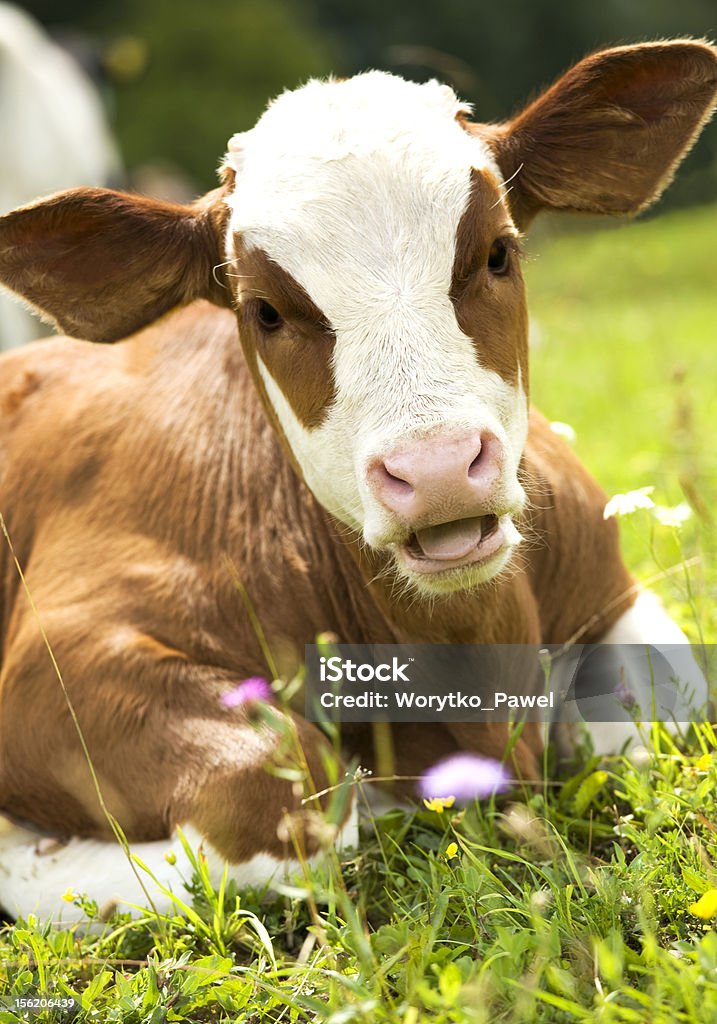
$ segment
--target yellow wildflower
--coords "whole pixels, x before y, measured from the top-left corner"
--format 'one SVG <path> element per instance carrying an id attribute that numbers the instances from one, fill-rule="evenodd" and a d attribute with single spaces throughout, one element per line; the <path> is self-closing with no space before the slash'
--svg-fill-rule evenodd
<path id="1" fill-rule="evenodd" d="M 65 902 L 72 903 L 77 897 L 77 895 L 70 886 L 62 896 L 62 898 Z"/>
<path id="2" fill-rule="evenodd" d="M 452 859 L 457 855 L 458 851 L 458 846 L 455 842 L 451 842 L 446 849 L 445 853 L 446 859 Z"/>
<path id="3" fill-rule="evenodd" d="M 697 771 L 704 772 L 708 771 L 712 764 L 712 754 L 706 753 L 701 756 L 696 762 L 695 767 Z"/>
<path id="4" fill-rule="evenodd" d="M 170 849 L 165 853 L 164 858 L 166 862 L 170 865 L 175 865 L 177 861 L 177 857 L 175 852 Z"/>
<path id="5" fill-rule="evenodd" d="M 431 799 L 424 799 L 424 805 L 428 811 L 441 812 L 452 807 L 455 802 L 455 796 L 450 796 L 445 798 L 436 797 Z"/>
<path id="6" fill-rule="evenodd" d="M 710 889 L 702 895 L 698 901 L 692 904 L 689 908 L 690 913 L 704 920 L 708 920 L 717 915 L 717 889 Z"/>

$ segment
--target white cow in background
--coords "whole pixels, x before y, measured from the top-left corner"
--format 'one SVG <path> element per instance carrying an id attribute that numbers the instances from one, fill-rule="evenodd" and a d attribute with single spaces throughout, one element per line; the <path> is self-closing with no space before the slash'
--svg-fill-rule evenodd
<path id="1" fill-rule="evenodd" d="M 108 128 L 100 100 L 90 80 L 72 57 L 51 41 L 38 24 L 25 11 L 0 1 L 0 215 L 39 196 L 78 185 L 105 185 L 118 175 L 119 159 Z M 40 321 L 0 288 L 0 349 L 13 347 L 33 339 L 44 332 Z"/>

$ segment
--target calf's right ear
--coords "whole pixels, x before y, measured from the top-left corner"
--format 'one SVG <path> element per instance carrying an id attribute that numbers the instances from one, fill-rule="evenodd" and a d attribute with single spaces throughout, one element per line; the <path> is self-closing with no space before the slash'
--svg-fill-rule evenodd
<path id="1" fill-rule="evenodd" d="M 658 198 L 713 111 L 717 100 L 717 48 L 700 40 L 673 40 L 619 47 L 598 52 L 581 61 L 507 124 L 485 128 L 484 134 L 509 184 L 508 199 L 515 221 L 523 229 L 541 209 L 614 214 L 636 214 Z"/>
<path id="2" fill-rule="evenodd" d="M 0 282 L 17 294 L 65 333 L 91 341 L 112 342 L 133 333 L 175 306 L 203 297 L 221 306 L 232 305 L 223 272 L 222 240 L 228 211 L 224 202 L 225 187 L 188 206 L 103 189 L 81 188 L 59 193 L 0 217 Z"/>

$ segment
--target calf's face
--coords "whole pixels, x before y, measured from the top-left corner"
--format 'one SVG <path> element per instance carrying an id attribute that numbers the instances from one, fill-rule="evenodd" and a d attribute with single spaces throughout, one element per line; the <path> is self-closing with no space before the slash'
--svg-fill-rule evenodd
<path id="1" fill-rule="evenodd" d="M 520 541 L 517 521 L 525 502 L 519 470 L 527 427 L 527 323 L 517 237 L 535 213 L 545 208 L 608 213 L 636 213 L 658 196 L 714 107 L 717 90 L 717 53 L 703 42 L 675 41 L 612 49 L 586 58 L 511 121 L 501 125 L 475 125 L 451 89 L 433 82 L 419 86 L 376 71 L 346 81 L 314 82 L 273 102 L 254 129 L 231 139 L 222 188 L 187 208 L 101 190 L 77 190 L 51 197 L 0 219 L 0 280 L 46 313 L 68 332 L 102 342 L 119 339 L 180 303 L 201 297 L 236 309 L 242 346 L 268 413 L 306 482 L 321 503 L 371 547 L 386 553 L 399 575 L 427 595 L 475 586 L 499 573 Z"/>
<path id="2" fill-rule="evenodd" d="M 502 567 L 519 538 L 513 519 L 525 502 L 518 472 L 527 426 L 526 313 L 515 226 L 507 206 L 501 172 L 487 144 L 464 128 L 465 110 L 450 88 L 433 83 L 416 85 L 377 71 L 342 82 L 313 83 L 274 102 L 255 129 L 231 140 L 228 163 L 234 175 L 226 240 L 228 277 L 238 311 L 242 341 L 258 385 L 312 492 L 333 515 L 358 532 L 368 545 L 391 553 L 399 572 L 425 589 L 452 589 L 486 580 Z"/>

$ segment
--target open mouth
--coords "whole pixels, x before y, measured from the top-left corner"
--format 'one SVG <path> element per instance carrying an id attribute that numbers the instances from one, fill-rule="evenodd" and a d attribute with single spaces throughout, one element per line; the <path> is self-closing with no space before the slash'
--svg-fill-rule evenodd
<path id="1" fill-rule="evenodd" d="M 506 538 L 497 516 L 490 514 L 445 523 L 415 531 L 399 549 L 405 565 L 415 572 L 426 574 L 437 573 L 466 567 L 484 562 L 500 552 L 505 547 Z"/>

